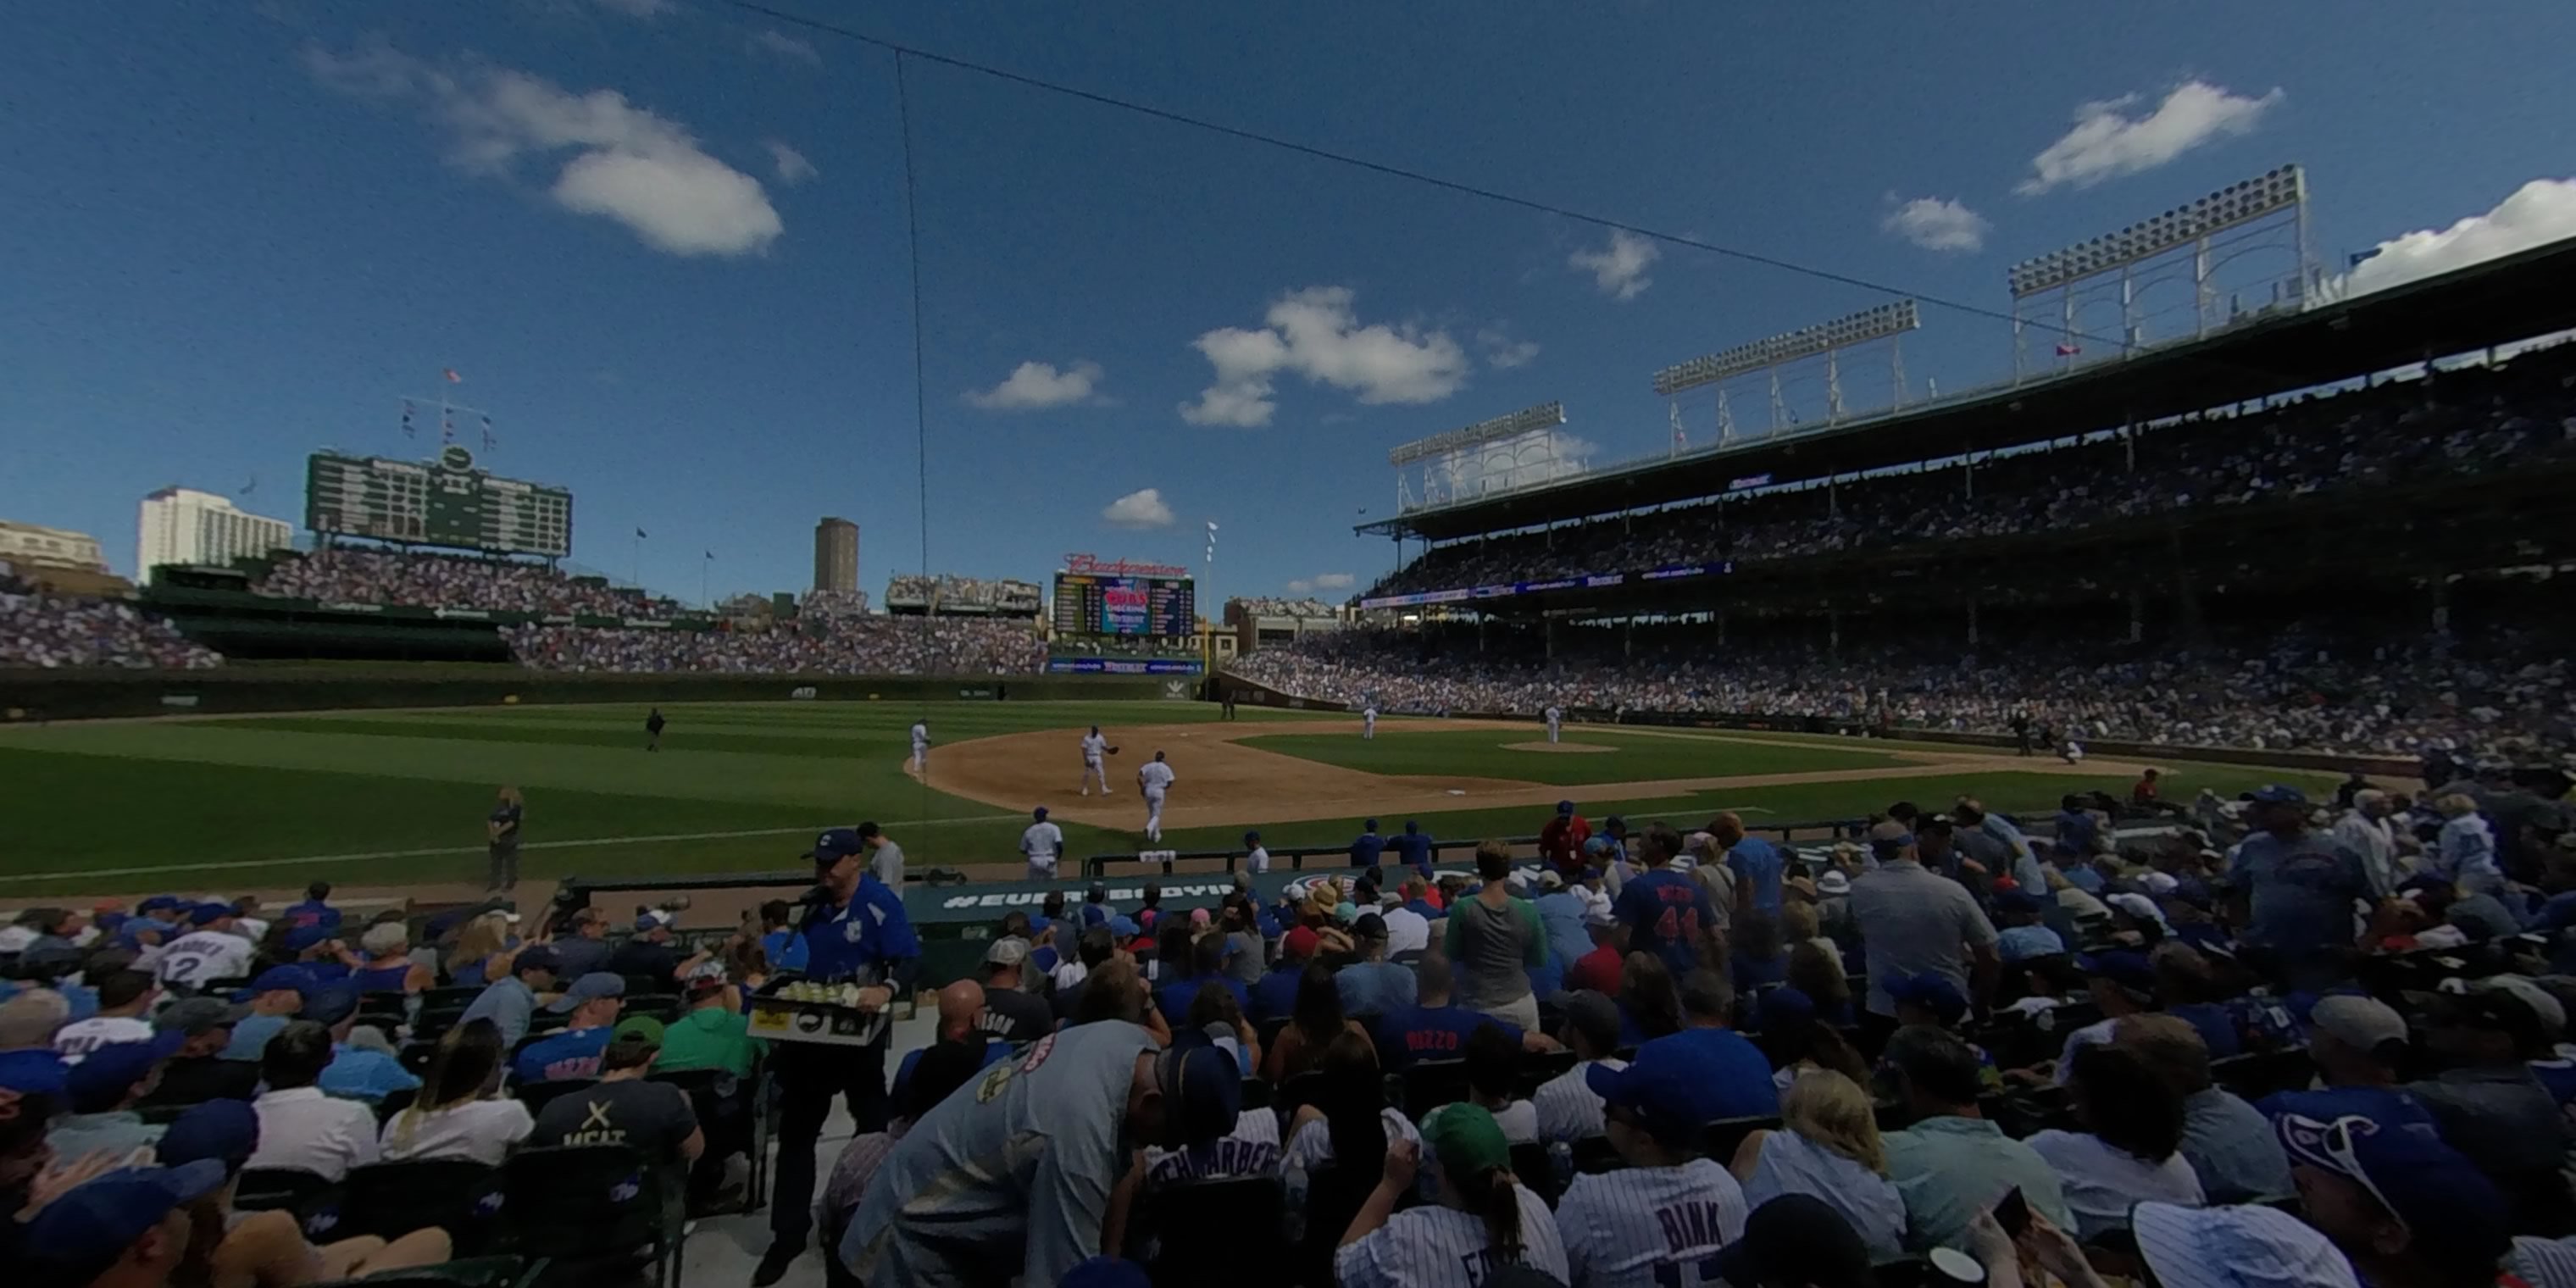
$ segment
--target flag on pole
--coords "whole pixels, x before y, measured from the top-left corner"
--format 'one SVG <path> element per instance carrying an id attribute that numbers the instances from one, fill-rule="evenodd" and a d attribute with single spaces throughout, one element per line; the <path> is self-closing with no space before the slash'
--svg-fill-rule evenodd
<path id="1" fill-rule="evenodd" d="M 462 384 L 462 377 L 453 367 L 442 369 L 444 379 L 450 384 Z"/>
<path id="2" fill-rule="evenodd" d="M 715 558 L 711 551 L 705 551 L 703 557 L 707 561 L 711 561 Z"/>
<path id="3" fill-rule="evenodd" d="M 640 540 L 646 538 L 648 534 L 644 529 L 639 526 L 635 530 L 635 537 Z"/>
<path id="4" fill-rule="evenodd" d="M 401 419 L 402 431 L 407 438 L 415 437 L 415 428 L 413 418 L 413 406 L 410 400 L 404 399 L 402 405 L 402 415 Z"/>
<path id="5" fill-rule="evenodd" d="M 442 442 L 448 444 L 454 443 L 455 437 L 452 415 L 443 413 L 442 418 Z"/>
<path id="6" fill-rule="evenodd" d="M 2065 357 L 2078 356 L 2082 351 L 2080 345 L 2066 342 L 2060 342 L 2055 347 L 2056 356 Z"/>
<path id="7" fill-rule="evenodd" d="M 482 448 L 487 453 L 494 449 L 497 441 L 493 433 L 491 418 L 488 414 L 481 417 L 481 436 Z"/>

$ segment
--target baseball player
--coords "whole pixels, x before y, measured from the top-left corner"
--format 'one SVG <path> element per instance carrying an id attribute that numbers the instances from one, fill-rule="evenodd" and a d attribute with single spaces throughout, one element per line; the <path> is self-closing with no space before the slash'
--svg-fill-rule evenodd
<path id="1" fill-rule="evenodd" d="M 1137 777 L 1148 811 L 1144 834 L 1148 841 L 1160 842 L 1160 826 L 1167 790 L 1175 780 L 1175 775 L 1167 762 L 1163 751 L 1157 749 L 1152 760 L 1140 768 Z"/>
<path id="2" fill-rule="evenodd" d="M 1335 1280 L 1346 1288 L 1476 1288 L 1508 1266 L 1526 1266 L 1567 1282 L 1567 1253 L 1544 1201 L 1517 1182 L 1510 1165 L 1510 1147 L 1490 1111 L 1469 1103 L 1454 1103 L 1432 1113 L 1422 1125 L 1422 1146 L 1403 1140 L 1389 1140 L 1383 1177 L 1341 1238 L 1334 1259 Z M 1438 1203 L 1394 1212 L 1412 1190 L 1418 1162 L 1427 1153 L 1438 1176 Z"/>
<path id="3" fill-rule="evenodd" d="M 1365 706 L 1363 712 L 1364 740 L 1373 740 L 1378 717 L 1378 713 L 1373 703 Z"/>
<path id="4" fill-rule="evenodd" d="M 1547 740 L 1551 745 L 1560 741 L 1562 719 L 1563 715 L 1561 708 L 1552 704 L 1544 709 Z"/>
<path id="5" fill-rule="evenodd" d="M 1089 796 L 1091 783 L 1097 778 L 1103 797 L 1112 794 L 1105 776 L 1104 755 L 1112 751 L 1098 726 L 1093 725 L 1088 734 L 1081 739 L 1081 750 L 1083 762 L 1083 774 L 1080 785 L 1081 796 Z"/>
<path id="6" fill-rule="evenodd" d="M 1027 880 L 1053 880 L 1057 873 L 1059 857 L 1064 847 L 1064 836 L 1059 826 L 1049 821 L 1047 807 L 1039 806 L 1033 812 L 1033 823 L 1025 829 L 1019 845 L 1027 861 Z"/>
<path id="7" fill-rule="evenodd" d="M 1725 1115 L 1721 1076 L 1689 1043 L 1658 1039 L 1645 1043 L 1625 1069 L 1595 1062 L 1584 1071 L 1587 1084 L 1602 1100 L 1609 1140 L 1627 1167 L 1609 1173 L 1577 1176 L 1561 1198 L 1553 1220 L 1562 1235 L 1571 1288 L 1653 1288 L 1660 1283 L 1718 1281 L 1718 1252 L 1743 1234 L 1748 1212 L 1742 1189 L 1723 1165 L 1704 1156 L 1699 1142 L 1706 1124 Z"/>
<path id="8" fill-rule="evenodd" d="M 927 768 L 927 754 L 930 747 L 930 737 L 926 721 L 915 722 L 910 731 L 912 759 L 914 768 L 926 778 Z"/>
<path id="9" fill-rule="evenodd" d="M 1258 831 L 1247 831 L 1244 836 L 1244 844 L 1246 848 L 1245 869 L 1255 875 L 1266 874 L 1270 865 L 1270 857 Z"/>
<path id="10" fill-rule="evenodd" d="M 2076 739 L 2069 737 L 2064 743 L 2060 752 L 2061 758 L 2069 765 L 2081 764 L 2085 754 L 2084 748 Z"/>
<path id="11" fill-rule="evenodd" d="M 1132 1171 L 1139 1144 L 1181 1150 L 1220 1139 L 1237 1125 L 1242 1081 L 1230 1055 L 1211 1046 L 1163 1050 L 1147 1029 L 1109 1019 L 1042 1037 L 1023 1058 L 995 1066 L 914 1122 L 888 1155 L 853 1216 L 839 1251 L 843 1265 L 865 1284 L 938 1286 L 1000 1284 L 1019 1278 L 1030 1285 L 1052 1285 L 1100 1249 L 1113 1192 Z"/>

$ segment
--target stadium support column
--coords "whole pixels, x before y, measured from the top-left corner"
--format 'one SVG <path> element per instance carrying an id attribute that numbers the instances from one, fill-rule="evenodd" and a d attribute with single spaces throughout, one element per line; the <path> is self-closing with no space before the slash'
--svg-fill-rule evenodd
<path id="1" fill-rule="evenodd" d="M 1972 599 L 1967 606 L 1967 642 L 1973 650 L 1980 642 L 1979 617 L 1979 605 Z"/>
<path id="2" fill-rule="evenodd" d="M 2128 594 L 2129 620 L 2128 642 L 2136 644 L 2143 642 L 2143 593 L 2133 587 Z"/>
<path id="3" fill-rule="evenodd" d="M 1633 659 L 1633 642 L 1635 617 L 1633 612 L 1624 619 L 1623 648 L 1623 658 Z"/>
<path id="4" fill-rule="evenodd" d="M 2441 570 L 2435 569 L 2429 577 L 2431 605 L 2430 623 L 2434 634 L 2437 656 L 2447 655 L 2451 616 L 2449 587 L 2447 577 Z"/>
<path id="5" fill-rule="evenodd" d="M 1829 611 L 1829 656 L 1839 662 L 1839 651 L 1841 635 L 1840 628 L 1840 613 L 1838 609 Z"/>
<path id="6" fill-rule="evenodd" d="M 1544 658 L 1552 663 L 1554 659 L 1554 644 L 1556 620 L 1552 614 L 1542 613 L 1541 618 L 1542 623 Z"/>

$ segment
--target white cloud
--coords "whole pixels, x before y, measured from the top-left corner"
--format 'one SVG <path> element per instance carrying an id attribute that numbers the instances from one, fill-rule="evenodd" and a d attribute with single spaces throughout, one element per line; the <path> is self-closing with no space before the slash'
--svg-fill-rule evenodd
<path id="1" fill-rule="evenodd" d="M 773 56 L 785 61 L 796 62 L 818 67 L 822 60 L 816 49 L 806 41 L 786 35 L 773 28 L 764 30 L 748 39 L 747 46 L 754 54 Z"/>
<path id="2" fill-rule="evenodd" d="M 786 143 L 774 140 L 763 140 L 763 146 L 772 154 L 777 178 L 782 184 L 792 186 L 816 176 L 820 172 L 801 152 Z"/>
<path id="3" fill-rule="evenodd" d="M 2443 229 L 2414 230 L 2379 244 L 2374 255 L 2352 269 L 2345 280 L 2347 294 L 2360 294 L 2435 275 L 2481 261 L 2512 254 L 2576 234 L 2576 178 L 2531 180 L 2486 213 L 2466 217 Z"/>
<path id="4" fill-rule="evenodd" d="M 1614 229 L 1605 248 L 1598 250 L 1579 249 L 1569 256 L 1568 266 L 1593 273 L 1598 289 L 1622 301 L 1632 300 L 1652 284 L 1652 279 L 1644 276 L 1644 270 L 1661 256 L 1659 248 L 1647 238 L 1624 230 Z"/>
<path id="5" fill-rule="evenodd" d="M 1076 359 L 1060 371 L 1054 364 L 1034 361 L 1021 362 L 1004 380 L 990 390 L 971 391 L 964 396 L 969 405 L 988 410 L 1034 410 L 1076 404 L 1090 399 L 1104 372 L 1097 363 Z"/>
<path id="6" fill-rule="evenodd" d="M 1284 296 L 1268 308 L 1262 329 L 1221 328 L 1204 333 L 1192 344 L 1213 364 L 1215 379 L 1196 401 L 1180 405 L 1180 415 L 1191 424 L 1248 427 L 1266 426 L 1277 408 L 1272 396 L 1279 375 L 1298 374 L 1313 382 L 1352 391 L 1363 404 L 1422 404 L 1442 399 L 1464 385 L 1471 364 L 1463 348 L 1444 331 L 1423 332 L 1413 325 L 1360 324 L 1352 308 L 1353 291 L 1344 287 L 1312 287 Z"/>
<path id="7" fill-rule="evenodd" d="M 1169 527 L 1174 520 L 1173 512 L 1156 488 L 1146 488 L 1118 498 L 1102 510 L 1102 518 L 1113 526 L 1134 529 Z"/>
<path id="8" fill-rule="evenodd" d="M 2137 95 L 2085 103 L 2076 111 L 2074 127 L 2032 159 L 2033 174 L 2015 188 L 2021 195 L 2034 196 L 2068 184 L 2080 188 L 2158 167 L 2207 142 L 2251 132 L 2267 112 L 2286 98 L 2278 86 L 2256 99 L 2237 94 L 2196 78 L 2171 90 L 2152 112 L 2132 117 L 2126 111 L 2140 102 Z"/>
<path id="9" fill-rule="evenodd" d="M 1515 339 L 1504 329 L 1498 326 L 1480 329 L 1475 338 L 1477 346 L 1483 353 L 1487 364 L 1494 369 L 1507 370 L 1526 365 L 1540 353 L 1540 347 L 1536 342 Z"/>
<path id="10" fill-rule="evenodd" d="M 646 20 L 654 20 L 677 11 L 678 6 L 674 0 L 594 0 L 600 7 L 629 17 Z"/>
<path id="11" fill-rule="evenodd" d="M 575 94 L 524 71 L 477 66 L 456 71 L 410 57 L 378 38 L 344 55 L 309 45 L 303 54 L 309 72 L 326 87 L 380 102 L 419 101 L 449 137 L 446 161 L 467 173 L 508 178 L 525 166 L 543 170 L 569 151 L 547 194 L 566 210 L 614 219 L 654 248 L 678 255 L 740 255 L 763 250 L 783 232 L 783 223 L 759 181 L 708 154 L 686 127 L 630 103 L 614 89 Z"/>
<path id="12" fill-rule="evenodd" d="M 1957 200 L 1921 197 L 1904 202 L 1884 218 L 1882 228 L 1922 248 L 1942 252 L 1975 252 L 1981 250 L 1990 222 Z"/>

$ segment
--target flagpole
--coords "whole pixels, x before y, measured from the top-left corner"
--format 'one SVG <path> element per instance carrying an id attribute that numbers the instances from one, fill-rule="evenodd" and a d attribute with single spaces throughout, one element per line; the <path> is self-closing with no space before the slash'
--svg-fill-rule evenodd
<path id="1" fill-rule="evenodd" d="M 711 552 L 707 552 L 701 563 L 701 609 L 710 607 L 708 588 L 708 571 L 712 561 Z"/>

